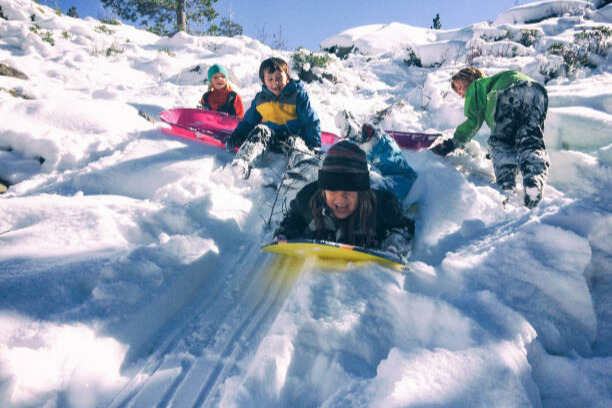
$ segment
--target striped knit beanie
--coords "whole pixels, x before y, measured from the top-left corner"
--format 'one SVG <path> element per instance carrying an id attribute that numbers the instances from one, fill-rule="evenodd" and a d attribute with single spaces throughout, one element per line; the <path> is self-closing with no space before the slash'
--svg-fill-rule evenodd
<path id="1" fill-rule="evenodd" d="M 223 65 L 219 64 L 214 64 L 208 69 L 207 74 L 209 84 L 211 82 L 212 78 L 215 74 L 220 73 L 225 76 L 226 79 L 229 80 L 229 75 L 227 70 Z"/>
<path id="2" fill-rule="evenodd" d="M 369 172 L 365 153 L 357 144 L 347 141 L 341 141 L 331 147 L 328 151 L 318 174 L 318 185 L 321 189 L 333 191 L 366 191 L 370 189 L 370 185 Z"/>

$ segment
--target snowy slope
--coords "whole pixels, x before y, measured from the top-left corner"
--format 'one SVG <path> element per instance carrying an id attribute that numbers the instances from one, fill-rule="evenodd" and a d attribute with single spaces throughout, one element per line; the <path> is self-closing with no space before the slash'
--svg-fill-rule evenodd
<path id="1" fill-rule="evenodd" d="M 344 271 L 331 271 L 320 263 L 279 258 L 258 250 L 273 234 L 263 223 L 270 217 L 275 191 L 264 186 L 279 179 L 283 159 L 271 156 L 268 167 L 254 170 L 249 180 L 240 180 L 226 167 L 232 156 L 221 149 L 169 137 L 146 118 L 173 107 L 195 107 L 203 92 L 206 69 L 215 62 L 225 64 L 247 106 L 260 87 L 257 73 L 260 62 L 273 54 L 289 60 L 292 53 L 276 51 L 250 38 L 196 37 L 184 34 L 165 39 L 126 25 L 109 25 L 90 18 L 76 20 L 27 0 L 0 0 L 0 63 L 22 71 L 29 79 L 0 76 L 0 178 L 11 186 L 0 198 L 0 400 L 3 407 L 469 407 L 609 407 L 612 402 L 612 182 L 612 76 L 609 57 L 599 57 L 599 66 L 547 81 L 550 106 L 544 137 L 552 159 L 550 181 L 540 206 L 529 212 L 517 197 L 504 206 L 502 194 L 490 183 L 491 163 L 484 158 L 487 130 L 485 125 L 455 166 L 427 151 L 404 153 L 420 176 L 405 204 L 419 202 L 416 243 L 409 270 L 403 273 L 376 265 L 347 265 Z M 610 5 L 597 9 L 585 2 L 561 0 L 522 5 L 501 14 L 494 24 L 482 22 L 456 30 L 429 30 L 396 23 L 353 28 L 323 42 L 322 47 L 354 47 L 359 50 L 314 71 L 333 74 L 337 80 L 305 84 L 325 130 L 337 132 L 333 118 L 340 109 L 351 109 L 361 120 L 378 120 L 387 129 L 452 132 L 463 119 L 463 101 L 450 91 L 449 77 L 470 59 L 488 74 L 517 68 L 543 82 L 548 68 L 560 62 L 545 52 L 553 42 L 570 43 L 578 31 L 604 25 L 611 29 Z M 528 47 L 517 42 L 524 28 L 537 30 L 537 41 Z M 424 67 L 408 66 L 409 46 Z M 281 202 L 272 214 L 273 224 L 279 221 Z"/>

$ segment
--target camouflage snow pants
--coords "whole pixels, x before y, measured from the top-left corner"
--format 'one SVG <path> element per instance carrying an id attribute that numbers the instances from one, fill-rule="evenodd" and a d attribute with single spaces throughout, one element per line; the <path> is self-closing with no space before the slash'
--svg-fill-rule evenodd
<path id="1" fill-rule="evenodd" d="M 543 140 L 544 124 L 548 106 L 548 98 L 545 88 L 536 83 L 529 82 L 516 85 L 504 91 L 498 96 L 494 119 L 495 127 L 488 141 L 497 184 L 505 190 L 514 189 L 516 176 L 519 168 L 522 174 L 524 186 L 535 186 L 541 191 L 545 182 L 550 164 Z"/>
<path id="2" fill-rule="evenodd" d="M 250 167 L 256 167 L 266 152 L 270 151 L 287 155 L 288 159 L 288 173 L 298 173 L 310 181 L 318 168 L 319 161 L 315 152 L 307 146 L 301 137 L 280 131 L 273 131 L 270 127 L 260 124 L 251 131 L 233 159 L 233 163 L 242 161 Z"/>

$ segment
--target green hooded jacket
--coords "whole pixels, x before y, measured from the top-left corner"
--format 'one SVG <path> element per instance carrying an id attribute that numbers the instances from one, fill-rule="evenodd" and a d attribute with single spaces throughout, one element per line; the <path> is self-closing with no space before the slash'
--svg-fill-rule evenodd
<path id="1" fill-rule="evenodd" d="M 456 145 L 462 147 L 473 138 L 485 120 L 491 131 L 494 131 L 494 125 L 495 110 L 498 94 L 516 84 L 532 81 L 535 81 L 526 75 L 516 71 L 505 71 L 490 77 L 485 77 L 476 80 L 467 88 L 465 96 L 464 114 L 468 119 L 457 127 L 453 138 Z"/>

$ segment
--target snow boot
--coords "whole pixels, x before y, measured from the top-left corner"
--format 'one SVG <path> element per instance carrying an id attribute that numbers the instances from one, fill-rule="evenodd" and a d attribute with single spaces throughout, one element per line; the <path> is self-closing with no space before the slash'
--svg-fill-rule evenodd
<path id="1" fill-rule="evenodd" d="M 231 162 L 231 166 L 237 176 L 245 180 L 249 178 L 251 170 L 251 168 L 245 159 L 238 158 L 236 159 L 235 159 Z"/>
<path id="2" fill-rule="evenodd" d="M 337 114 L 335 118 L 335 122 L 336 126 L 340 129 L 340 136 L 346 139 L 353 141 L 357 143 L 361 143 L 362 134 L 361 130 L 361 126 L 351 112 L 346 110 L 342 110 Z"/>
<path id="3" fill-rule="evenodd" d="M 296 136 L 290 136 L 286 142 L 284 152 L 288 155 L 287 176 L 284 184 L 296 185 L 295 181 L 299 181 L 301 186 L 306 182 L 317 180 L 317 171 L 319 166 L 320 158 L 316 152 L 307 147 L 303 139 Z"/>
<path id="4" fill-rule="evenodd" d="M 501 189 L 505 192 L 510 193 L 514 192 L 516 185 L 516 176 L 518 173 L 518 167 L 514 164 L 502 164 L 504 165 L 494 166 L 495 174 L 496 178 L 496 182 Z"/>
<path id="5" fill-rule="evenodd" d="M 542 198 L 543 188 L 543 184 L 539 179 L 533 178 L 534 179 L 524 180 L 524 203 L 527 208 L 532 209 L 538 205 Z"/>

